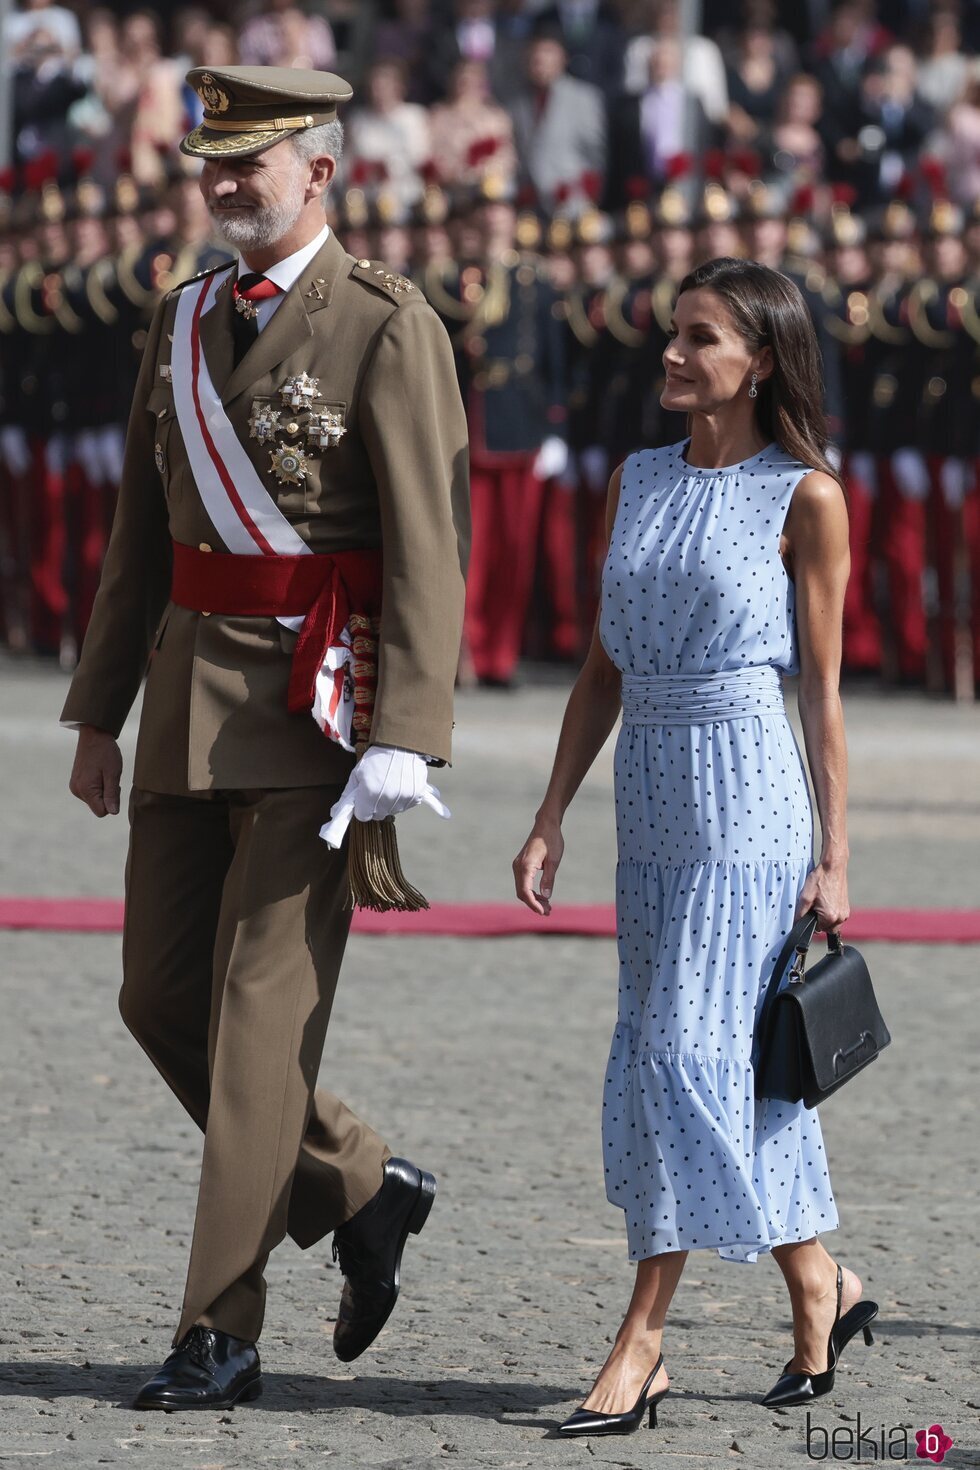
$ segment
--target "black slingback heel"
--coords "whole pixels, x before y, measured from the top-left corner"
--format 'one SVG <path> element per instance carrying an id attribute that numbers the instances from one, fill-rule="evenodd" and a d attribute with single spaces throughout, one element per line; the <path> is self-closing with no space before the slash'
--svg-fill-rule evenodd
<path id="1" fill-rule="evenodd" d="M 580 1407 L 558 1427 L 557 1434 L 562 1437 L 608 1434 L 627 1434 L 638 1430 L 648 1408 L 650 1429 L 657 1426 L 657 1405 L 669 1392 L 669 1386 L 654 1395 L 650 1395 L 650 1388 L 663 1363 L 662 1353 L 643 1386 L 636 1402 L 631 1409 L 619 1414 L 605 1414 Z"/>
<path id="2" fill-rule="evenodd" d="M 865 1343 L 869 1346 L 874 1342 L 869 1323 L 878 1315 L 878 1304 L 869 1300 L 857 1302 L 841 1319 L 842 1271 L 838 1263 L 837 1270 L 837 1311 L 828 1344 L 828 1369 L 820 1373 L 788 1372 L 789 1362 L 784 1368 L 782 1375 L 761 1401 L 764 1406 L 788 1406 L 806 1402 L 829 1393 L 833 1387 L 837 1363 L 844 1346 L 859 1331 L 863 1331 Z"/>

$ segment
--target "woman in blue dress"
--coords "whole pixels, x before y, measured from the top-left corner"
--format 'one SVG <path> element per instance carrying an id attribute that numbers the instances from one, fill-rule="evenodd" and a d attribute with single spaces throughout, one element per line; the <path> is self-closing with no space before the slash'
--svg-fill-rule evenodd
<path id="1" fill-rule="evenodd" d="M 565 1435 L 632 1431 L 668 1390 L 661 1344 L 666 1313 L 690 1249 L 714 1249 L 725 1259 L 749 1263 L 771 1251 L 789 1287 L 795 1352 L 763 1403 L 805 1403 L 830 1390 L 842 1345 L 876 1314 L 855 1271 L 837 1264 L 817 1237 L 839 1224 L 817 1114 L 797 1104 L 755 1099 L 751 1053 L 754 1026 L 775 959 L 796 919 L 813 908 L 821 930 L 834 930 L 848 918 L 845 736 L 839 692 L 842 608 L 849 567 L 847 503 L 827 456 L 818 347 L 804 299 L 789 278 L 753 262 L 719 259 L 698 267 L 681 283 L 665 360 L 664 408 L 687 413 L 691 436 L 682 443 L 632 454 L 611 477 L 607 516 L 609 540 L 596 636 L 568 703 L 547 794 L 514 867 L 518 896 L 535 912 L 547 916 L 563 848 L 561 817 L 623 710 L 615 758 L 619 1007 L 605 1079 L 602 1136 L 607 1198 L 623 1210 L 636 1279 L 627 1314 L 587 1400 L 559 1429 Z M 822 832 L 819 859 L 813 861 L 813 820 L 803 761 L 783 706 L 781 674 L 800 674 L 798 704 Z"/>

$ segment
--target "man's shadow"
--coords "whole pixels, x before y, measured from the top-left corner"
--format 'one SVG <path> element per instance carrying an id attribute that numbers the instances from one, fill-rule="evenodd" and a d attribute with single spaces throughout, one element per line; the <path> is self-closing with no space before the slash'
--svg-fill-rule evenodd
<path id="1" fill-rule="evenodd" d="M 508 1378 L 498 1381 L 455 1379 L 414 1379 L 364 1375 L 350 1381 L 301 1373 L 263 1371 L 263 1394 L 243 1411 L 333 1411 L 343 1408 L 370 1410 L 398 1418 L 447 1414 L 548 1429 L 562 1420 L 570 1409 L 569 1387 L 517 1381 Z M 0 1395 L 48 1399 L 75 1397 L 100 1401 L 127 1411 L 138 1389 L 156 1370 L 158 1364 L 70 1363 L 45 1360 L 0 1363 Z M 535 1415 L 531 1418 L 513 1419 L 513 1415 Z"/>

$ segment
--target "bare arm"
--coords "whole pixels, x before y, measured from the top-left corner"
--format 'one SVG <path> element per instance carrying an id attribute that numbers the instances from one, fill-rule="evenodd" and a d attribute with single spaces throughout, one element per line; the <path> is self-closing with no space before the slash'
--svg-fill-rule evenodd
<path id="1" fill-rule="evenodd" d="M 548 916 L 555 875 L 565 848 L 560 828 L 563 816 L 615 724 L 621 709 L 621 675 L 600 644 L 597 619 L 589 651 L 570 695 L 564 715 L 550 781 L 531 833 L 513 863 L 517 896 L 535 913 Z M 607 499 L 606 526 L 607 541 L 611 535 L 620 491 L 621 465 L 611 477 Z M 537 873 L 541 873 L 540 893 L 534 893 L 533 884 Z"/>
<path id="2" fill-rule="evenodd" d="M 813 472 L 803 479 L 794 493 L 786 530 L 795 584 L 800 665 L 798 701 L 807 756 L 821 825 L 820 861 L 807 879 L 798 905 L 798 915 L 815 908 L 821 930 L 836 929 L 850 915 L 847 887 L 848 845 L 846 815 L 847 787 L 847 752 L 839 685 L 843 604 L 850 563 L 846 504 L 840 486 L 827 474 Z"/>

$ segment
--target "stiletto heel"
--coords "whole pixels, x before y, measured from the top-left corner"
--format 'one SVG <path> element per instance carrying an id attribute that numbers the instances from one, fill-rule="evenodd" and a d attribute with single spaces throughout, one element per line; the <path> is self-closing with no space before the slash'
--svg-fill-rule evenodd
<path id="1" fill-rule="evenodd" d="M 858 1302 L 841 1319 L 842 1271 L 838 1263 L 837 1270 L 837 1310 L 828 1343 L 828 1369 L 821 1373 L 790 1372 L 788 1363 L 774 1386 L 761 1401 L 763 1405 L 783 1407 L 806 1402 L 830 1392 L 834 1384 L 836 1368 L 843 1347 L 859 1330 L 863 1331 L 866 1344 L 871 1346 L 873 1339 L 869 1324 L 878 1314 L 878 1304 L 869 1300 Z"/>
<path id="2" fill-rule="evenodd" d="M 557 1434 L 562 1437 L 608 1434 L 625 1434 L 634 1432 L 641 1427 L 645 1413 L 649 1408 L 649 1428 L 657 1427 L 657 1405 L 669 1392 L 669 1386 L 654 1395 L 650 1395 L 651 1386 L 663 1363 L 662 1353 L 641 1389 L 638 1399 L 631 1409 L 619 1414 L 605 1414 L 580 1407 L 558 1427 Z"/>

